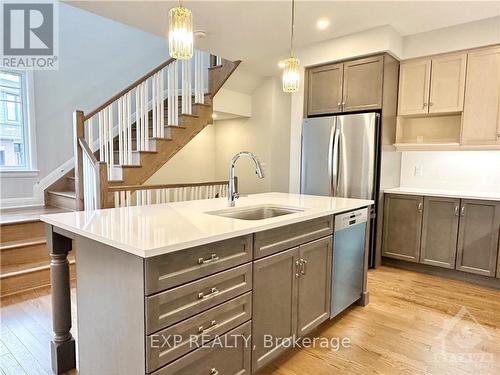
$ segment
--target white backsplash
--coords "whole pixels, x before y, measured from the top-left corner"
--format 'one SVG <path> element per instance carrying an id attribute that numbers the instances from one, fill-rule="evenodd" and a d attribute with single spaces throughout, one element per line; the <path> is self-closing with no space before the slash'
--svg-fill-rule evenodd
<path id="1" fill-rule="evenodd" d="M 500 192 L 500 151 L 459 151 L 455 152 L 403 152 L 401 163 L 401 187 L 417 188 L 472 191 L 492 193 L 496 193 Z"/>

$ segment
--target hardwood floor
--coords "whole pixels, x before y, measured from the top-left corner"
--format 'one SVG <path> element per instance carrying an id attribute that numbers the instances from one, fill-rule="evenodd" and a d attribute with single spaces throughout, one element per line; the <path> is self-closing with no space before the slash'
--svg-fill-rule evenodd
<path id="1" fill-rule="evenodd" d="M 345 341 L 336 352 L 330 348 L 311 348 L 293 349 L 263 371 L 265 375 L 398 374 L 460 374 L 491 375 L 500 373 L 500 291 L 448 279 L 387 267 L 369 271 L 370 304 L 364 308 L 355 306 L 338 318 L 323 325 L 313 336 L 328 338 L 335 344 L 337 339 Z M 50 374 L 50 360 L 49 343 L 51 332 L 50 291 L 46 288 L 2 299 L 1 312 L 0 370 L 5 374 Z M 76 295 L 74 287 L 72 291 L 73 309 L 73 335 L 76 336 Z"/>

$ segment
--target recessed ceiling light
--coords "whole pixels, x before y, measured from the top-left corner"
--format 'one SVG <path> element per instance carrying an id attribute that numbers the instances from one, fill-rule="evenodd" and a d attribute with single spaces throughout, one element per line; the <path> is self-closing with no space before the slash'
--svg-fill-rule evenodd
<path id="1" fill-rule="evenodd" d="M 316 25 L 318 29 L 323 30 L 327 28 L 330 24 L 330 21 L 328 19 L 324 18 L 320 18 L 319 20 L 318 18 Z"/>
<path id="2" fill-rule="evenodd" d="M 278 65 L 279 68 L 282 69 L 285 67 L 285 63 L 282 59 L 281 61 L 279 61 L 277 65 Z"/>

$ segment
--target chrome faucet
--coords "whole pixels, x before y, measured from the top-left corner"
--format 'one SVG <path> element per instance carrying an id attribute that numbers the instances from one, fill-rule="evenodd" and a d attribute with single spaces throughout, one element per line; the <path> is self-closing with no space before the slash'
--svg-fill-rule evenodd
<path id="1" fill-rule="evenodd" d="M 228 203 L 229 207 L 235 207 L 235 201 L 239 196 L 236 190 L 235 183 L 235 179 L 234 170 L 236 161 L 242 156 L 246 156 L 250 157 L 254 161 L 256 170 L 255 171 L 260 180 L 265 177 L 263 173 L 261 164 L 257 157 L 254 153 L 247 151 L 243 151 L 238 153 L 231 159 L 229 171 L 228 194 Z"/>

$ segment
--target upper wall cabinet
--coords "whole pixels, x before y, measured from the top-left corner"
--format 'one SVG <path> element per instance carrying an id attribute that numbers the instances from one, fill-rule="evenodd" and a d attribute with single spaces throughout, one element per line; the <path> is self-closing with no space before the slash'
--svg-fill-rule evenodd
<path id="1" fill-rule="evenodd" d="M 343 111 L 352 111 L 372 109 L 377 109 L 382 107 L 383 64 L 383 56 L 378 56 L 367 58 L 344 63 L 343 97 L 342 104 Z"/>
<path id="2" fill-rule="evenodd" d="M 465 99 L 463 118 L 461 139 L 461 143 L 467 145 L 500 145 L 500 47 L 487 48 L 469 53 L 467 75 Z"/>
<path id="3" fill-rule="evenodd" d="M 467 57 L 466 53 L 453 54 L 430 58 L 409 61 L 401 63 L 400 74 L 399 99 L 398 115 L 414 115 L 461 112 L 463 108 L 465 85 L 465 80 Z"/>
<path id="4" fill-rule="evenodd" d="M 343 64 L 332 64 L 334 65 L 323 66 L 312 68 L 308 70 L 307 99 L 307 115 L 313 115 L 341 112 L 342 94 L 343 71 L 344 67 Z"/>
<path id="5" fill-rule="evenodd" d="M 424 60 L 421 60 L 403 63 L 400 64 L 399 102 L 399 106 L 398 113 L 401 115 L 411 115 L 428 113 L 427 103 L 429 96 L 429 88 L 431 69 L 431 62 L 429 58 Z"/>
<path id="6" fill-rule="evenodd" d="M 307 116 L 373 109 L 378 109 L 382 107 L 384 69 L 384 55 L 361 59 L 311 68 L 307 70 L 306 101 L 306 112 Z"/>

